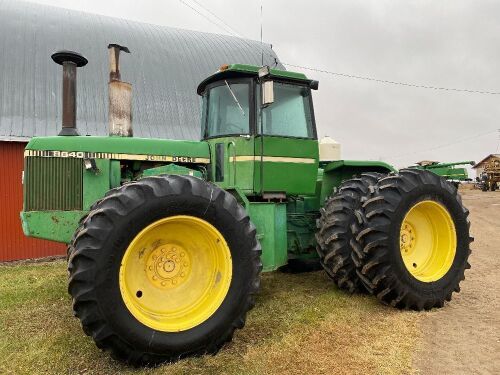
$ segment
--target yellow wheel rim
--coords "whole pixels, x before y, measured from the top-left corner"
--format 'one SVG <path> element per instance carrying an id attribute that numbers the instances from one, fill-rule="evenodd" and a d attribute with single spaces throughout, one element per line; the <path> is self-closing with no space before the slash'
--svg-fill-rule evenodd
<path id="1" fill-rule="evenodd" d="M 187 330 L 204 322 L 220 307 L 228 292 L 232 276 L 232 263 L 230 250 L 224 238 L 216 228 L 206 221 L 192 216 L 179 215 L 161 219 L 144 228 L 130 243 L 122 259 L 119 274 L 119 286 L 124 303 L 135 318 L 145 325 L 156 330 L 167 332 L 175 332 Z"/>
<path id="2" fill-rule="evenodd" d="M 413 206 L 406 215 L 402 223 L 400 231 L 400 249 L 403 261 L 407 269 L 413 277 L 423 282 L 433 282 L 439 280 L 448 272 L 452 265 L 455 256 L 457 243 L 455 225 L 447 209 L 439 203 L 431 200 L 426 200 L 418 203 Z"/>

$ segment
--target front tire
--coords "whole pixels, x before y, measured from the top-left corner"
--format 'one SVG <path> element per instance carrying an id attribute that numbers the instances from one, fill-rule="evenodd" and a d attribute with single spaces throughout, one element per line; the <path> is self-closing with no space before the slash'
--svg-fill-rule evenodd
<path id="1" fill-rule="evenodd" d="M 396 307 L 416 310 L 429 309 L 443 306 L 445 301 L 450 301 L 453 292 L 459 292 L 465 269 L 470 267 L 468 260 L 470 249 L 468 211 L 463 205 L 455 187 L 440 177 L 428 171 L 408 169 L 381 179 L 375 187 L 374 192 L 363 205 L 360 214 L 362 224 L 355 236 L 362 249 L 362 253 L 352 253 L 359 265 L 357 272 L 365 287 L 382 302 Z"/>
<path id="2" fill-rule="evenodd" d="M 254 304 L 254 296 L 258 289 L 262 265 L 260 259 L 261 250 L 254 227 L 245 211 L 232 195 L 216 186 L 194 177 L 169 175 L 145 178 L 118 188 L 95 205 L 76 232 L 69 261 L 69 292 L 73 299 L 73 308 L 85 332 L 93 338 L 99 348 L 110 351 L 114 358 L 133 365 L 150 365 L 194 355 L 217 352 L 225 342 L 231 340 L 234 330 L 244 326 L 247 312 Z"/>

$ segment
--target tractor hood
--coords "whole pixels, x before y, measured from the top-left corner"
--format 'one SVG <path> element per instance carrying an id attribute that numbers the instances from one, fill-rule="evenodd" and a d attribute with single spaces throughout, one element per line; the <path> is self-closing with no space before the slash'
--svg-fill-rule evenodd
<path id="1" fill-rule="evenodd" d="M 209 147 L 206 142 L 175 140 L 169 140 L 123 137 L 74 136 L 70 137 L 48 137 L 32 138 L 25 149 L 25 156 L 66 157 L 135 160 L 168 161 L 186 163 L 210 163 Z"/>

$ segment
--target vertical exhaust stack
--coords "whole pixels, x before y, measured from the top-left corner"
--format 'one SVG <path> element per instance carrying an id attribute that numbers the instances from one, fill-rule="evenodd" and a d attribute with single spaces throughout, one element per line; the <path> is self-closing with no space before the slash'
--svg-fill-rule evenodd
<path id="1" fill-rule="evenodd" d="M 117 44 L 108 44 L 109 54 L 109 58 L 110 78 L 108 86 L 109 92 L 109 136 L 133 137 L 132 122 L 132 85 L 126 82 L 122 82 L 119 67 L 119 56 L 121 51 L 130 53 L 127 47 L 121 46 Z"/>
<path id="2" fill-rule="evenodd" d="M 63 50 L 64 51 L 59 51 L 51 55 L 52 60 L 58 64 L 63 66 L 63 77 L 62 120 L 62 128 L 58 135 L 63 136 L 75 136 L 79 135 L 76 129 L 76 101 L 77 91 L 76 82 L 77 67 L 82 67 L 89 63 L 87 59 L 81 55 L 75 52 Z"/>

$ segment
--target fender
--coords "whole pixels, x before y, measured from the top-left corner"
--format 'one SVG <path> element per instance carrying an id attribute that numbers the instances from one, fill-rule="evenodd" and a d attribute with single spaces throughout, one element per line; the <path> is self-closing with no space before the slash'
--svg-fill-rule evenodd
<path id="1" fill-rule="evenodd" d="M 320 202 L 324 202 L 325 198 L 329 196 L 334 188 L 338 187 L 343 181 L 353 177 L 364 172 L 375 172 L 384 173 L 397 172 L 397 169 L 390 165 L 384 162 L 378 161 L 341 160 L 329 162 L 320 162 L 320 167 L 323 171 L 322 185 L 321 189 Z"/>

